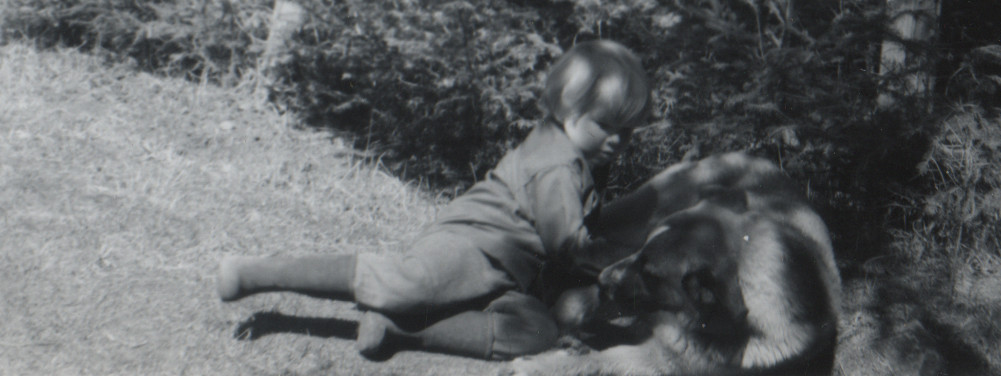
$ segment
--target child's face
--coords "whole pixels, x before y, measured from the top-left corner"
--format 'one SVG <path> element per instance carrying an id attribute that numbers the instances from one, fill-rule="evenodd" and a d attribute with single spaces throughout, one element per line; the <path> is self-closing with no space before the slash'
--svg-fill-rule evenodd
<path id="1" fill-rule="evenodd" d="M 589 113 L 577 116 L 570 116 L 563 124 L 565 132 L 573 145 L 580 151 L 591 166 L 595 167 L 607 164 L 627 145 L 634 128 L 623 124 L 598 120 Z"/>

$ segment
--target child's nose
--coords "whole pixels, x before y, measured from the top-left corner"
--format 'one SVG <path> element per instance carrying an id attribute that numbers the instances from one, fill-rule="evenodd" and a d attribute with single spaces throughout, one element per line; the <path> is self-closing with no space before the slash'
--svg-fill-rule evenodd
<path id="1" fill-rule="evenodd" d="M 614 134 L 606 138 L 606 145 L 612 148 L 617 149 L 626 141 L 622 134 Z"/>

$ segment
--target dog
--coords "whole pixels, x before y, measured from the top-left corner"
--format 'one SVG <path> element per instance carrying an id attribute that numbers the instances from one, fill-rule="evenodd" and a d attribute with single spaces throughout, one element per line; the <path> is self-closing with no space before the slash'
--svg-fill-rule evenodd
<path id="1" fill-rule="evenodd" d="M 837 311 L 840 305 L 840 282 L 827 227 L 786 175 L 773 163 L 741 153 L 731 153 L 671 166 L 630 194 L 603 207 L 598 227 L 609 241 L 638 251 L 601 270 L 597 285 L 569 290 L 556 302 L 553 311 L 564 332 L 579 335 L 590 329 L 607 347 L 583 351 L 557 350 L 511 362 L 512 374 L 525 375 L 576 374 L 624 375 L 757 374 L 831 374 L 837 335 Z"/>

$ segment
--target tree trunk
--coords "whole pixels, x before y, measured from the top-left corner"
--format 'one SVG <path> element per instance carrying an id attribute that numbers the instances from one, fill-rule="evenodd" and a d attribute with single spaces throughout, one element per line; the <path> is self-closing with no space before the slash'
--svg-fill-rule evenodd
<path id="1" fill-rule="evenodd" d="M 890 17 L 889 30 L 896 35 L 883 41 L 881 53 L 880 74 L 887 84 L 877 99 L 878 108 L 886 108 L 894 104 L 899 96 L 923 96 L 931 93 L 932 80 L 930 58 L 927 54 L 906 49 L 902 42 L 928 43 L 934 37 L 940 8 L 940 0 L 887 0 L 887 10 Z"/>
<path id="2" fill-rule="evenodd" d="M 290 40 L 294 33 L 301 29 L 306 20 L 306 11 L 301 5 L 289 0 L 275 0 L 269 31 L 259 68 L 270 85 L 274 79 L 273 74 L 274 68 L 280 64 L 291 61 L 292 56 L 289 50 Z"/>

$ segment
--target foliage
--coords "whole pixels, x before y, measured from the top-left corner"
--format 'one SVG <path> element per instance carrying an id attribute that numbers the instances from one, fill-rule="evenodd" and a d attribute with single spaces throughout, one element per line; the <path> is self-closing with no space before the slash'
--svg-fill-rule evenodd
<path id="1" fill-rule="evenodd" d="M 989 2 L 973 2 L 961 4 L 948 2 L 943 4 L 939 39 L 934 51 L 940 62 L 937 68 L 936 96 L 942 99 L 942 107 L 928 151 L 917 165 L 919 174 L 909 186 L 898 189 L 889 217 L 900 225 L 892 229 L 896 253 L 913 262 L 924 263 L 944 260 L 952 269 L 970 264 L 984 264 L 983 259 L 1001 257 L 1001 241 L 998 224 L 1001 214 L 1001 176 L 997 169 L 1001 161 L 1001 115 L 1001 44 L 997 37 L 1001 32 L 1001 10 Z"/>
<path id="2" fill-rule="evenodd" d="M 921 169 L 941 146 L 941 132 L 954 132 L 954 120 L 942 122 L 941 110 L 957 99 L 970 104 L 960 115 L 987 119 L 976 113 L 982 108 L 989 116 L 999 104 L 997 93 L 1001 85 L 1001 46 L 980 46 L 998 34 L 997 10 L 980 10 L 980 28 L 971 27 L 965 17 L 977 6 L 962 7 L 952 4 L 943 11 L 942 36 L 926 43 L 902 41 L 911 59 L 897 74 L 879 73 L 879 47 L 884 40 L 901 40 L 889 31 L 882 1 L 798 2 L 783 0 L 678 0 L 658 5 L 659 14 L 653 16 L 642 6 L 633 6 L 634 13 L 622 12 L 617 4 L 607 5 L 601 21 L 607 30 L 612 25 L 645 56 L 659 95 L 659 125 L 638 135 L 635 147 L 619 167 L 627 174 L 617 177 L 616 187 L 630 187 L 651 171 L 678 160 L 729 150 L 748 150 L 780 162 L 783 168 L 803 185 L 832 228 L 842 259 L 866 259 L 898 229 L 911 229 L 915 218 L 953 228 L 937 236 L 983 252 L 997 252 L 996 237 L 973 234 L 998 232 L 990 218 L 973 225 L 964 222 L 959 203 L 989 213 L 993 208 L 985 202 L 960 199 L 937 200 L 951 209 L 935 216 L 908 214 L 906 220 L 893 208 L 912 205 L 909 200 L 933 200 L 944 192 L 967 192 L 972 181 L 938 180 Z M 899 83 L 915 72 L 936 72 L 936 92 L 921 94 L 896 91 L 894 105 L 881 108 L 876 104 L 877 95 L 905 86 Z M 997 166 L 993 151 L 969 155 L 976 166 Z M 979 121 L 981 129 L 998 129 L 997 119 Z M 969 141 L 997 135 L 966 133 Z M 919 192 L 908 187 L 935 187 Z"/>
<path id="3" fill-rule="evenodd" d="M 547 24 L 536 14 L 496 1 L 457 1 L 426 4 L 396 1 L 348 1 L 331 4 L 312 0 L 306 5 L 314 15 L 295 38 L 294 59 L 277 69 L 283 78 L 273 88 L 272 98 L 286 108 L 302 115 L 306 124 L 352 130 L 358 135 L 356 146 L 381 152 L 389 166 L 407 178 L 419 177 L 438 187 L 482 177 L 505 150 L 511 147 L 538 118 L 534 100 L 540 81 L 539 73 L 562 49 L 536 32 Z"/>

